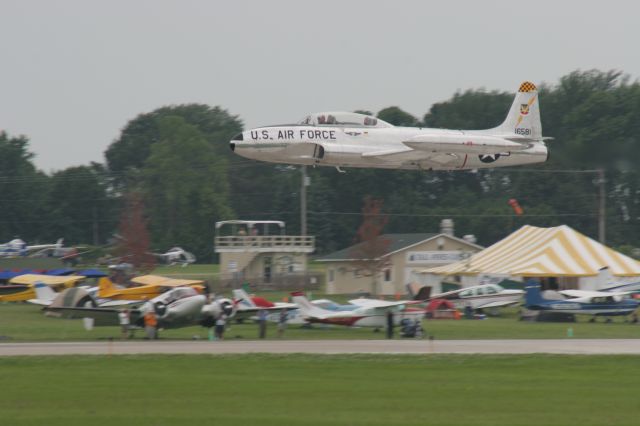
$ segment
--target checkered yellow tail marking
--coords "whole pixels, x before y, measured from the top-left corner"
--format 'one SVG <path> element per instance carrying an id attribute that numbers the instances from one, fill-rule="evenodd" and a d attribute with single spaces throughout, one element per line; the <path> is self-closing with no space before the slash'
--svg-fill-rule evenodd
<path id="1" fill-rule="evenodd" d="M 527 93 L 528 92 L 532 92 L 537 90 L 535 85 L 533 83 L 526 81 L 528 82 L 523 82 L 520 86 L 518 91 L 521 92 Z"/>

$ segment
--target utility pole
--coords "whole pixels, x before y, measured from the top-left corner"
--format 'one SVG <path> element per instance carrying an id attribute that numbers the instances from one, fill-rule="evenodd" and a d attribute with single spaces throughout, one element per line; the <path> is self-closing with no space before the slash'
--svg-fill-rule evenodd
<path id="1" fill-rule="evenodd" d="M 93 224 L 92 228 L 93 238 L 93 245 L 95 246 L 99 245 L 98 223 L 97 218 L 97 210 L 95 204 L 92 208 L 92 220 Z"/>
<path id="2" fill-rule="evenodd" d="M 307 236 L 307 208 L 306 191 L 306 187 L 309 186 L 309 178 L 307 175 L 307 166 L 303 165 L 301 168 L 301 174 L 300 203 L 301 203 L 300 210 L 301 217 L 300 218 L 300 231 L 302 236 Z"/>
<path id="3" fill-rule="evenodd" d="M 605 172 L 603 168 L 599 168 L 597 171 L 598 177 L 596 181 L 599 187 L 598 208 L 598 238 L 600 243 L 605 244 L 606 230 L 606 202 L 605 179 Z"/>

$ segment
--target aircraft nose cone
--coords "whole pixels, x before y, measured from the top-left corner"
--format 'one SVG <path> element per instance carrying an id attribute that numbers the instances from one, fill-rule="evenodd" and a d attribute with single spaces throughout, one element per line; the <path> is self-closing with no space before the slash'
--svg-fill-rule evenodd
<path id="1" fill-rule="evenodd" d="M 236 144 L 233 142 L 238 141 L 243 141 L 243 134 L 242 132 L 240 133 L 235 135 L 232 139 L 230 143 L 230 149 L 233 151 L 235 151 Z"/>

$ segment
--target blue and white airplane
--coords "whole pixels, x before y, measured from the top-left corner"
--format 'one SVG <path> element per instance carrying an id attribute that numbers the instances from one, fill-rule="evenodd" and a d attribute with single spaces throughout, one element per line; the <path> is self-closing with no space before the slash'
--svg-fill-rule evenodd
<path id="1" fill-rule="evenodd" d="M 595 317 L 600 316 L 615 316 L 628 315 L 635 311 L 640 304 L 638 301 L 631 299 L 628 295 L 621 293 L 599 292 L 586 292 L 580 297 L 571 297 L 559 300 L 547 299 L 542 296 L 540 289 L 540 284 L 533 280 L 529 280 L 525 286 L 525 307 L 531 310 L 553 312 L 568 314 L 591 315 Z"/>

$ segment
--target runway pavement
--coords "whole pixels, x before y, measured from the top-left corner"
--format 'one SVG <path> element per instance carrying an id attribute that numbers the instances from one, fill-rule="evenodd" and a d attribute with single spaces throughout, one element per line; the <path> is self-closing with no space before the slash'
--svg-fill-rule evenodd
<path id="1" fill-rule="evenodd" d="M 206 354 L 255 353 L 300 353 L 333 354 L 377 353 L 392 354 L 530 354 L 537 353 L 560 354 L 631 354 L 640 355 L 640 339 L 542 339 L 538 340 L 386 340 L 319 340 L 309 341 L 291 340 L 239 341 L 235 340 L 221 341 L 107 341 L 85 342 L 0 343 L 0 356 L 47 355 L 60 355 L 81 354 L 85 355 L 124 354 Z"/>

